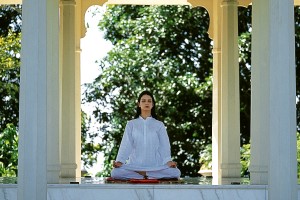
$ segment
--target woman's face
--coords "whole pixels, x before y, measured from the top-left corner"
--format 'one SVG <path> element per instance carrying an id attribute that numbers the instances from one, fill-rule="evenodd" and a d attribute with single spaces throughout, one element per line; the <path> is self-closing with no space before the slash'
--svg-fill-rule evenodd
<path id="1" fill-rule="evenodd" d="M 139 108 L 140 107 L 142 111 L 151 111 L 151 110 L 153 106 L 153 102 L 151 96 L 147 95 L 143 95 L 140 100 L 139 104 Z"/>

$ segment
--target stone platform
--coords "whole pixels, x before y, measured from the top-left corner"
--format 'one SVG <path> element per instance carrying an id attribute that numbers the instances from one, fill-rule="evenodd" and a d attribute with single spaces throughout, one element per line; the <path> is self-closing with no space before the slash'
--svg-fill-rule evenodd
<path id="1" fill-rule="evenodd" d="M 105 183 L 105 180 L 100 178 L 87 178 L 83 179 L 62 179 L 60 184 L 48 184 L 48 189 L 47 200 L 93 200 L 97 199 L 110 200 L 118 200 L 122 199 L 127 200 L 187 200 L 185 199 L 194 200 L 267 200 L 268 196 L 267 192 L 268 186 L 264 185 L 251 185 L 247 184 L 233 185 L 218 185 L 204 184 L 197 179 L 187 179 L 179 184 L 166 183 L 162 184 L 133 184 Z M 0 200 L 17 200 L 17 184 L 0 184 Z"/>

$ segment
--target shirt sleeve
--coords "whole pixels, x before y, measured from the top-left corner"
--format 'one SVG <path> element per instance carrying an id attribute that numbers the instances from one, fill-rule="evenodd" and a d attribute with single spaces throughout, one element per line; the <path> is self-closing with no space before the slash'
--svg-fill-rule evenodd
<path id="1" fill-rule="evenodd" d="M 169 139 L 166 129 L 163 123 L 161 123 L 161 124 L 158 135 L 159 135 L 159 152 L 163 160 L 163 164 L 166 164 L 167 162 L 172 160 L 171 157 L 171 151 Z"/>
<path id="2" fill-rule="evenodd" d="M 124 163 L 125 163 L 127 159 L 128 159 L 130 154 L 132 150 L 132 131 L 132 125 L 129 123 L 128 122 L 125 128 L 125 131 L 123 135 L 116 160 L 117 161 Z"/>

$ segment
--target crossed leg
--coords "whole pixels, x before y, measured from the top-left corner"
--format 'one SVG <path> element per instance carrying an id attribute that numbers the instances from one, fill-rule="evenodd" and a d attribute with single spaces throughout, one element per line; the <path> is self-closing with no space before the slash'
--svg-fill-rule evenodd
<path id="1" fill-rule="evenodd" d="M 179 178 L 181 173 L 180 174 L 180 170 L 177 168 L 168 168 L 161 170 L 154 171 L 140 172 L 129 170 L 121 168 L 114 168 L 111 173 L 111 177 L 115 178 L 116 179 L 143 179 L 146 177 L 150 179 L 172 178 Z"/>
<path id="2" fill-rule="evenodd" d="M 144 179 L 144 176 L 140 174 L 139 173 L 134 171 L 121 168 L 113 168 L 113 170 L 111 172 L 111 177 L 117 179 Z"/>

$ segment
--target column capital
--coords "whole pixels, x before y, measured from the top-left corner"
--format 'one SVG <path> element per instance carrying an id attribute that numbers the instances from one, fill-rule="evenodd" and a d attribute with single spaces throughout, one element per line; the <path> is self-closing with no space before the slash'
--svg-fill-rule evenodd
<path id="1" fill-rule="evenodd" d="M 222 7 L 227 6 L 238 6 L 238 4 L 237 0 L 224 0 L 222 1 L 220 6 Z"/>
<path id="2" fill-rule="evenodd" d="M 239 0 L 238 3 L 239 1 L 239 6 L 246 7 L 248 7 L 252 2 L 252 0 Z"/>
<path id="3" fill-rule="evenodd" d="M 71 6 L 73 5 L 74 7 L 76 4 L 76 0 L 60 0 L 60 4 L 64 6 L 66 5 Z"/>

